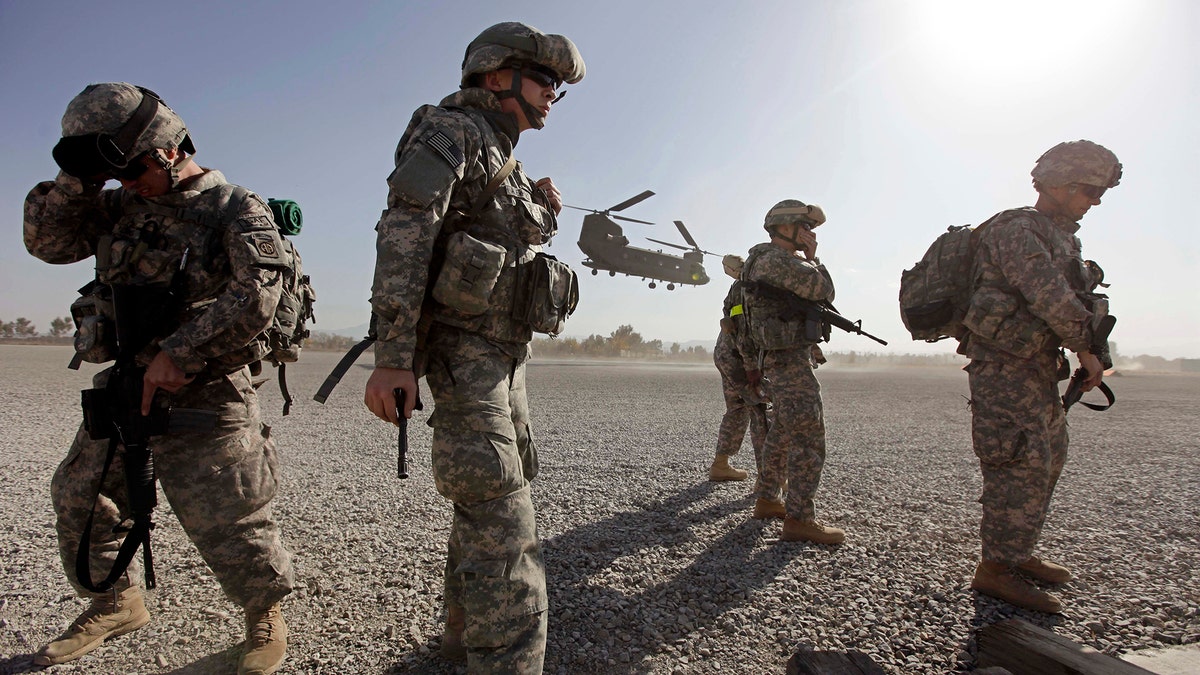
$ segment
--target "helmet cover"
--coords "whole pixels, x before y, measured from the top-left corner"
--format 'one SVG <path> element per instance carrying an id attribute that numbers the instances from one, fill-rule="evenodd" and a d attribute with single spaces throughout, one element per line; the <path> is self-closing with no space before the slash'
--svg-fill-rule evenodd
<path id="1" fill-rule="evenodd" d="M 1035 185 L 1054 187 L 1072 184 L 1083 184 L 1106 188 L 1112 188 L 1119 184 L 1122 173 L 1122 166 L 1115 154 L 1101 145 L 1085 140 L 1059 143 L 1040 156 L 1031 172 Z"/>
<path id="2" fill-rule="evenodd" d="M 778 203 L 769 210 L 764 219 L 764 228 L 770 233 L 776 226 L 796 223 L 805 225 L 810 229 L 815 228 L 825 222 L 826 218 L 822 208 L 816 205 L 808 205 L 798 200 L 788 199 Z"/>
<path id="3" fill-rule="evenodd" d="M 582 80 L 585 74 L 584 62 L 577 48 L 571 40 L 562 35 L 546 34 L 526 24 L 518 22 L 503 22 L 485 29 L 467 47 L 462 65 L 461 88 L 469 88 L 473 76 L 523 64 L 537 64 L 554 71 L 564 83 L 574 84 Z"/>

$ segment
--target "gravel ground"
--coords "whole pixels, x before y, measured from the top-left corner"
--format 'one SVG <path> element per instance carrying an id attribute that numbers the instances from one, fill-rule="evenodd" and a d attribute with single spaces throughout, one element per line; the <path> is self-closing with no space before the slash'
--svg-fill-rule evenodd
<path id="1" fill-rule="evenodd" d="M 1110 380 L 1121 402 L 1109 412 L 1073 411 L 1072 451 L 1041 545 L 1046 556 L 1070 566 L 1079 578 L 1058 590 L 1068 609 L 1058 617 L 1018 610 L 970 591 L 967 584 L 978 554 L 979 470 L 970 449 L 966 375 L 953 368 L 870 370 L 845 366 L 821 368 L 828 430 L 828 459 L 817 503 L 820 518 L 848 529 L 848 543 L 838 548 L 777 542 L 780 524 L 751 520 L 749 483 L 713 484 L 705 481 L 722 406 L 716 370 L 709 366 L 568 362 L 533 362 L 528 377 L 542 471 L 533 492 L 545 548 L 551 607 L 546 673 L 780 673 L 797 647 L 862 650 L 890 673 L 952 673 L 973 669 L 977 628 L 1014 615 L 1108 654 L 1200 642 L 1200 376 L 1132 374 Z M 451 510 L 432 485 L 423 412 L 411 426 L 410 480 L 395 478 L 395 432 L 370 416 L 359 402 L 371 358 L 366 355 L 324 407 L 308 400 L 339 355 L 307 352 L 303 363 L 289 367 L 289 382 L 301 401 L 285 419 L 273 380 L 262 388 L 266 411 L 285 460 L 284 486 L 276 505 L 286 540 L 295 553 L 299 587 L 283 607 L 293 635 L 283 673 L 463 673 L 439 659 L 442 563 Z M 78 423 L 76 390 L 88 386 L 88 376 L 64 369 L 71 352 L 63 347 L 0 346 L 0 368 L 6 392 L 0 405 L 0 506 L 7 515 L 0 527 L 0 673 L 30 672 L 32 651 L 59 633 L 84 607 L 63 580 L 56 555 L 48 482 Z M 160 497 L 154 546 L 160 587 L 147 595 L 153 623 L 55 671 L 87 673 L 235 673 L 243 625 L 241 611 L 227 601 Z M 734 464 L 752 466 L 748 445 Z"/>

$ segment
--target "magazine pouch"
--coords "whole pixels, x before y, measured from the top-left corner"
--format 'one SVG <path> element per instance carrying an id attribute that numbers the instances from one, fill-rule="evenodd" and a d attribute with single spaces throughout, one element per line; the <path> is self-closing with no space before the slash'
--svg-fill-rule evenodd
<path id="1" fill-rule="evenodd" d="M 555 336 L 562 332 L 566 320 L 574 311 L 578 302 L 578 284 L 576 275 L 568 265 L 545 253 L 539 252 L 529 261 L 518 265 L 516 292 L 513 308 L 513 318 L 528 323 L 534 332 Z"/>
<path id="2" fill-rule="evenodd" d="M 449 235 L 446 245 L 445 259 L 433 288 L 433 296 L 436 301 L 463 314 L 474 316 L 485 313 L 489 307 L 490 298 L 505 264 L 506 251 L 503 246 L 478 240 L 462 230 Z"/>

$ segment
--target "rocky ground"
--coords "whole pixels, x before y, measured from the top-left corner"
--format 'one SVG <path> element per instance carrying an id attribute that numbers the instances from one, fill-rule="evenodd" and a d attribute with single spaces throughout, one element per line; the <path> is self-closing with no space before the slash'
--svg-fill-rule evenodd
<path id="1" fill-rule="evenodd" d="M 865 651 L 889 673 L 953 673 L 974 668 L 977 628 L 1013 615 L 1110 654 L 1200 641 L 1200 380 L 1198 376 L 1131 374 L 1110 380 L 1120 400 L 1110 412 L 1072 411 L 1072 453 L 1041 544 L 1046 557 L 1066 563 L 1079 577 L 1059 590 L 1067 608 L 1061 617 L 1030 613 L 975 594 L 967 586 L 978 552 L 978 466 L 970 450 L 966 375 L 952 368 L 873 371 L 844 367 L 821 369 L 830 450 L 818 501 L 819 516 L 848 530 L 848 543 L 836 548 L 777 542 L 780 524 L 749 519 L 749 483 L 710 484 L 705 478 L 722 406 L 716 371 L 708 366 L 535 361 L 528 374 L 542 472 L 533 491 L 545 548 L 551 604 L 547 673 L 780 673 L 796 648 Z M 299 589 L 284 606 L 293 637 L 282 673 L 461 673 L 439 659 L 443 549 L 451 511 L 432 486 L 424 413 L 411 426 L 410 480 L 395 478 L 395 430 L 373 419 L 360 403 L 370 357 L 366 355 L 324 407 L 308 400 L 339 355 L 313 352 L 287 372 L 300 403 L 283 419 L 274 380 L 263 386 L 264 406 L 285 458 L 285 481 L 277 509 L 298 569 Z M 48 482 L 78 423 L 77 390 L 88 385 L 86 374 L 65 370 L 69 348 L 0 345 L 0 372 L 6 393 L 0 401 L 0 510 L 0 673 L 31 672 L 31 652 L 61 631 L 84 607 L 62 579 L 56 552 Z M 228 602 L 160 497 L 155 544 L 159 588 L 147 595 L 153 623 L 55 672 L 234 674 L 243 625 L 241 611 Z M 734 464 L 752 466 L 748 445 Z"/>

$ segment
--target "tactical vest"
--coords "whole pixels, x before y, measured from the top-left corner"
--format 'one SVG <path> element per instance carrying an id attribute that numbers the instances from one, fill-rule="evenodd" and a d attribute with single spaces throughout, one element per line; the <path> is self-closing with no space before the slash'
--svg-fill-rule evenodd
<path id="1" fill-rule="evenodd" d="M 809 335 L 804 315 L 789 311 L 788 304 L 777 297 L 762 293 L 756 293 L 746 290 L 743 294 L 743 306 L 752 341 L 759 350 L 772 350 L 809 348 L 820 341 L 821 337 Z M 755 267 L 764 254 L 762 250 L 751 249 L 743 268 L 742 279 L 749 282 L 758 281 L 754 274 Z M 771 279 L 761 279 L 767 283 L 771 283 Z"/>
<path id="2" fill-rule="evenodd" d="M 963 324 L 969 332 L 960 351 L 973 359 L 995 350 L 1026 359 L 1040 355 L 1053 356 L 1062 344 L 1062 339 L 1043 320 L 1032 313 L 1024 296 L 1007 282 L 990 259 L 985 243 L 990 236 L 1022 236 L 1020 232 L 1006 225 L 1017 219 L 1025 219 L 1032 223 L 1024 228 L 1035 237 L 1049 254 L 1051 262 L 1080 298 L 1090 295 L 1098 301 L 1104 298 L 1090 293 L 1098 282 L 1098 265 L 1083 261 L 1078 237 L 1059 228 L 1051 219 L 1031 207 L 1003 212 L 994 218 L 980 240 L 974 288 Z M 1105 299 L 1102 306 L 1089 307 L 1089 311 L 1101 310 L 1107 314 L 1107 303 Z"/>

